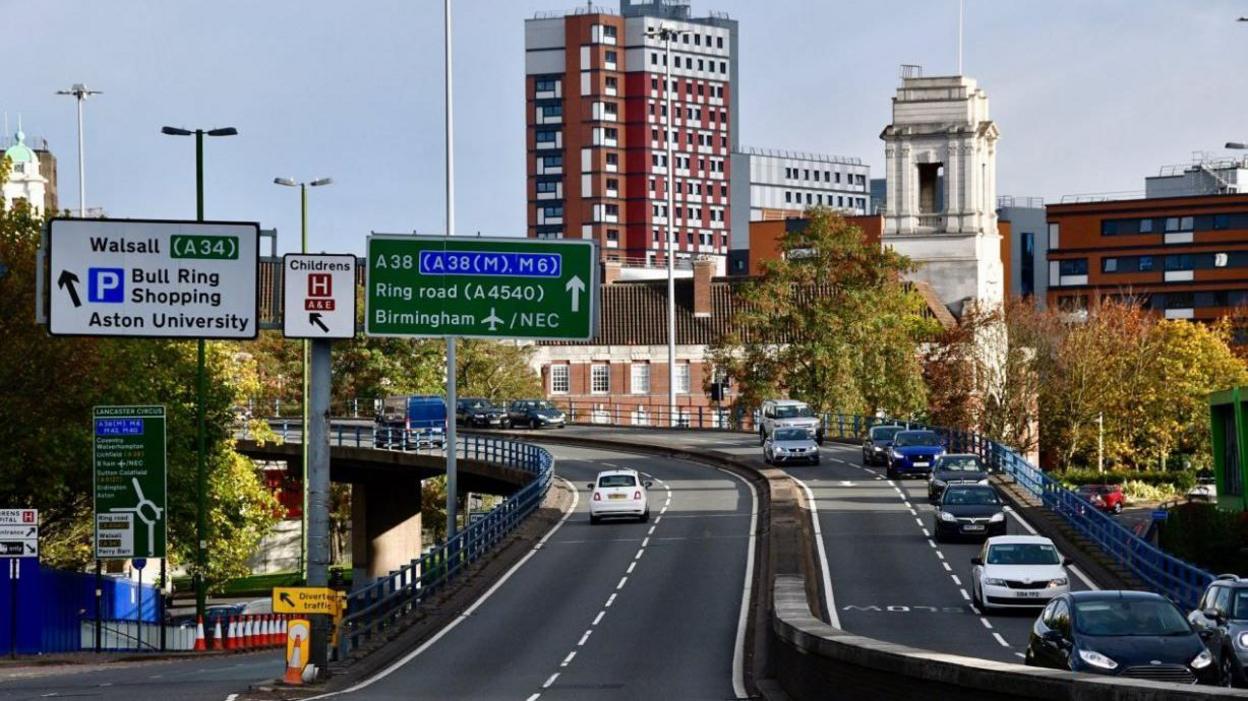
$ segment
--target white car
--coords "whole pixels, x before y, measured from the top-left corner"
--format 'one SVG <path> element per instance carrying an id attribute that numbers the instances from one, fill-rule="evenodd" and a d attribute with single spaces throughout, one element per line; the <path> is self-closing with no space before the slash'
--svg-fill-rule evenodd
<path id="1" fill-rule="evenodd" d="M 649 513 L 647 489 L 653 484 L 649 481 L 642 481 L 638 472 L 630 469 L 621 469 L 600 472 L 593 483 L 587 484 L 591 494 L 589 503 L 590 521 L 595 524 L 608 517 L 634 517 L 643 522 L 648 521 Z"/>
<path id="2" fill-rule="evenodd" d="M 1069 591 L 1069 575 L 1064 566 L 1069 562 L 1062 557 L 1050 539 L 1038 536 L 1008 535 L 989 538 L 984 544 L 979 556 L 972 558 L 972 598 L 975 605 L 985 612 L 993 608 L 1042 607 L 1055 597 Z"/>
<path id="3" fill-rule="evenodd" d="M 760 446 L 779 428 L 800 428 L 806 430 L 818 444 L 822 445 L 824 438 L 823 428 L 820 420 L 806 403 L 794 400 L 765 400 L 762 405 L 759 432 Z"/>
<path id="4" fill-rule="evenodd" d="M 1185 494 L 1187 498 L 1190 501 L 1217 502 L 1217 490 L 1216 479 L 1211 475 L 1202 475 L 1197 478 L 1197 484 Z"/>

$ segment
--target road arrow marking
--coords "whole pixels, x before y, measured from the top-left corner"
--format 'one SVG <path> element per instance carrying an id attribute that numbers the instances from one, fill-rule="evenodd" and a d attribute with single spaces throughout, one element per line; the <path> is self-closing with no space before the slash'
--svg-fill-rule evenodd
<path id="1" fill-rule="evenodd" d="M 571 293 L 571 310 L 574 314 L 579 311 L 579 303 L 580 295 L 586 288 L 584 283 L 579 277 L 574 275 L 565 285 L 565 289 Z"/>
<path id="2" fill-rule="evenodd" d="M 493 333 L 496 329 L 497 325 L 504 322 L 504 320 L 496 315 L 496 311 L 494 307 L 491 307 L 490 315 L 486 317 L 483 321 L 490 326 L 489 330 Z M 575 312 L 575 305 L 573 310 Z"/>
<path id="3" fill-rule="evenodd" d="M 67 289 L 68 293 L 75 308 L 81 307 L 80 298 L 76 289 L 75 284 L 80 281 L 77 275 L 67 270 L 62 270 L 57 282 L 58 288 Z"/>
<path id="4" fill-rule="evenodd" d="M 285 604 L 293 608 L 295 605 L 295 603 L 285 591 L 279 594 L 279 599 Z"/>
<path id="5" fill-rule="evenodd" d="M 329 333 L 330 329 L 326 326 L 322 320 L 322 314 L 318 312 L 309 313 L 309 322 L 317 326 L 325 333 Z"/>

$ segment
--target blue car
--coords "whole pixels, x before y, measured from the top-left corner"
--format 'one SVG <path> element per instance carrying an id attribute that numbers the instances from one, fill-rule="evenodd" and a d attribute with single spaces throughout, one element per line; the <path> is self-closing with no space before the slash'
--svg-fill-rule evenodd
<path id="1" fill-rule="evenodd" d="M 900 479 L 906 476 L 918 475 L 925 477 L 930 474 L 935 460 L 945 454 L 945 449 L 935 432 L 927 430 L 911 430 L 898 432 L 894 437 L 889 451 L 887 465 L 887 475 L 889 479 Z"/>

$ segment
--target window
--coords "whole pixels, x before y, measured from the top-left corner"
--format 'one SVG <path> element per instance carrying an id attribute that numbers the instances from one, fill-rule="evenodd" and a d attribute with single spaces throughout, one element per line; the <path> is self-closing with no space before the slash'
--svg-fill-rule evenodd
<path id="1" fill-rule="evenodd" d="M 690 390 L 690 367 L 688 363 L 679 363 L 676 365 L 675 382 L 675 386 L 677 394 L 689 394 Z"/>
<path id="2" fill-rule="evenodd" d="M 555 193 L 558 189 L 558 181 L 538 181 L 536 184 L 536 191 L 539 193 Z"/>
<path id="3" fill-rule="evenodd" d="M 1153 256 L 1140 256 L 1138 262 L 1138 270 L 1141 272 L 1149 272 L 1153 270 Z"/>
<path id="4" fill-rule="evenodd" d="M 544 156 L 540 159 L 543 166 L 549 168 L 558 167 L 562 166 L 562 155 L 551 155 L 549 156 Z"/>
<path id="5" fill-rule="evenodd" d="M 1021 236 L 1020 267 L 1021 278 L 1020 283 L 1020 290 L 1023 297 L 1033 296 L 1035 291 L 1034 233 L 1024 231 Z"/>
<path id="6" fill-rule="evenodd" d="M 544 105 L 540 108 L 543 117 L 555 117 L 562 116 L 562 109 L 560 104 L 555 104 L 551 105 Z"/>
<path id="7" fill-rule="evenodd" d="M 605 87 L 608 93 L 608 94 L 612 94 L 616 91 L 618 87 L 618 83 L 617 78 L 611 76 L 605 77 Z"/>
<path id="8" fill-rule="evenodd" d="M 1107 273 L 1111 273 L 1118 272 L 1118 265 L 1119 259 L 1110 257 L 1110 258 L 1102 258 L 1102 272 Z"/>
<path id="9" fill-rule="evenodd" d="M 569 366 L 565 364 L 551 365 L 550 382 L 550 389 L 552 393 L 565 394 L 570 391 L 569 372 Z"/>
<path id="10" fill-rule="evenodd" d="M 612 25 L 604 25 L 603 28 L 603 36 L 614 39 L 617 38 L 617 28 Z"/>
<path id="11" fill-rule="evenodd" d="M 556 88 L 556 81 L 552 79 L 540 79 L 535 82 L 535 92 L 554 92 Z"/>
<path id="12" fill-rule="evenodd" d="M 607 190 L 618 190 L 619 184 L 618 179 L 614 178 L 607 178 L 605 185 Z"/>
<path id="13" fill-rule="evenodd" d="M 606 233 L 606 237 L 608 241 L 619 241 L 619 231 L 616 229 L 608 229 Z"/>
<path id="14" fill-rule="evenodd" d="M 790 191 L 786 191 L 785 194 L 785 202 L 788 203 L 792 203 L 792 194 L 794 194 Z"/>
<path id="15" fill-rule="evenodd" d="M 563 206 L 548 206 L 543 208 L 543 213 L 546 218 L 559 218 L 563 216 Z"/>
<path id="16" fill-rule="evenodd" d="M 726 74 L 728 72 L 727 70 L 727 66 L 726 62 L 720 62 L 720 73 Z"/>
<path id="17" fill-rule="evenodd" d="M 605 62 L 608 64 L 615 64 L 617 60 L 617 52 L 613 50 L 607 50 L 605 53 Z"/>
<path id="18" fill-rule="evenodd" d="M 723 47 L 723 37 L 721 36 L 716 38 L 716 47 L 722 49 Z"/>
<path id="19" fill-rule="evenodd" d="M 1230 224 L 1231 218 L 1229 214 L 1214 214 L 1212 221 L 1212 228 L 1215 230 L 1224 230 L 1230 228 Z"/>
<path id="20" fill-rule="evenodd" d="M 539 144 L 555 143 L 557 138 L 558 132 L 553 130 L 540 130 L 536 132 L 536 142 Z"/>
<path id="21" fill-rule="evenodd" d="M 609 167 L 618 165 L 618 155 L 615 153 L 607 153 L 606 156 L 606 163 Z"/>
<path id="22" fill-rule="evenodd" d="M 609 378 L 610 376 L 610 365 L 600 364 L 591 365 L 591 393 L 596 394 L 605 394 L 609 392 L 610 386 Z"/>
<path id="23" fill-rule="evenodd" d="M 1153 233 L 1153 219 L 1144 219 L 1140 220 L 1138 228 L 1139 233 Z"/>
<path id="24" fill-rule="evenodd" d="M 1087 275 L 1088 268 L 1086 257 L 1079 259 L 1073 259 L 1061 260 L 1059 263 L 1059 274 L 1063 276 L 1069 275 L 1073 276 L 1078 275 Z"/>
<path id="25" fill-rule="evenodd" d="M 1165 256 L 1164 261 L 1164 269 L 1167 271 L 1188 271 L 1194 269 L 1192 254 L 1178 254 Z"/>
<path id="26" fill-rule="evenodd" d="M 650 390 L 650 365 L 647 363 L 632 363 L 631 368 L 630 389 L 633 394 L 649 394 Z"/>

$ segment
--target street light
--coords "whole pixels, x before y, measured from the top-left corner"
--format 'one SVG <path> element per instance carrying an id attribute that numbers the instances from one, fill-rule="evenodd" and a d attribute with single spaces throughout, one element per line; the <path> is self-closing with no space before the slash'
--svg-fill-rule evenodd
<path id="1" fill-rule="evenodd" d="M 89 90 L 84 84 L 76 83 L 68 90 L 57 90 L 56 95 L 75 96 L 77 105 L 78 168 L 79 172 L 79 218 L 84 218 L 86 213 L 85 202 L 85 175 L 84 152 L 83 119 L 83 103 L 88 96 L 102 94 L 101 91 Z"/>
<path id="2" fill-rule="evenodd" d="M 204 575 L 207 565 L 207 526 L 205 443 L 205 343 L 201 337 L 197 342 L 197 388 L 196 392 L 197 418 L 197 525 L 196 529 L 197 543 L 197 570 L 194 576 L 197 618 L 205 615 L 206 591 Z M 237 129 L 230 127 L 207 130 L 198 129 L 194 130 L 165 126 L 161 130 L 162 134 L 174 136 L 195 136 L 196 154 L 196 221 L 204 221 L 203 193 L 203 135 L 218 137 L 238 135 Z"/>
<path id="3" fill-rule="evenodd" d="M 1228 142 L 1225 144 L 1225 148 L 1231 150 L 1248 150 L 1248 144 L 1241 142 Z"/>
<path id="4" fill-rule="evenodd" d="M 666 221 L 667 237 L 668 323 L 668 371 L 669 417 L 673 427 L 677 425 L 676 410 L 676 334 L 675 311 L 675 275 L 674 258 L 678 244 L 674 232 L 674 219 L 675 215 L 674 196 L 675 165 L 673 151 L 673 143 L 675 118 L 672 106 L 671 55 L 671 41 L 692 32 L 663 25 L 647 27 L 646 38 L 663 40 L 665 48 L 665 70 L 664 91 L 666 118 L 664 133 L 666 152 L 666 174 L 665 185 L 667 204 Z"/>
<path id="5" fill-rule="evenodd" d="M 302 391 L 302 422 L 301 433 L 302 455 L 301 494 L 302 499 L 301 518 L 301 541 L 299 559 L 299 567 L 300 577 L 306 580 L 307 512 L 308 442 L 309 408 L 309 374 L 310 344 L 306 338 L 303 342 Z M 291 178 L 276 177 L 273 182 L 278 185 L 299 188 L 301 200 L 301 252 L 306 254 L 308 250 L 307 221 L 307 188 L 324 186 L 332 184 L 332 179 L 327 177 L 305 182 L 299 182 Z"/>

